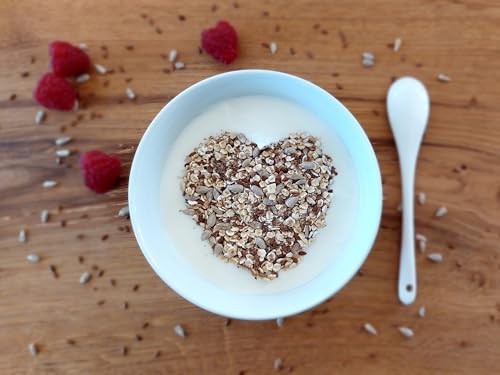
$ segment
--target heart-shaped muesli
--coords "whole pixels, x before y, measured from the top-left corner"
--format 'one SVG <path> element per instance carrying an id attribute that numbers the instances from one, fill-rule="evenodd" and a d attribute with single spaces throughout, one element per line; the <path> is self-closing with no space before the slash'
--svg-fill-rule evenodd
<path id="1" fill-rule="evenodd" d="M 316 137 L 298 133 L 261 149 L 242 134 L 224 133 L 217 136 L 211 136 L 192 151 L 185 159 L 185 173 L 181 185 L 188 208 L 182 211 L 191 216 L 204 230 L 201 239 L 210 241 L 214 254 L 249 269 L 255 277 L 275 279 L 279 271 L 297 265 L 301 256 L 307 255 L 305 250 L 320 228 L 325 227 L 325 216 L 331 201 L 331 186 L 333 177 L 336 173 L 331 157 L 322 152 L 320 143 Z"/>

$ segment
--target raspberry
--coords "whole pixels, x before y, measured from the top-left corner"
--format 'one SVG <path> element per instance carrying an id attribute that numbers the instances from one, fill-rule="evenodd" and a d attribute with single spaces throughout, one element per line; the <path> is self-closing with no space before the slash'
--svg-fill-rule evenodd
<path id="1" fill-rule="evenodd" d="M 219 21 L 215 27 L 203 31 L 201 35 L 201 41 L 203 49 L 218 61 L 224 64 L 230 64 L 237 58 L 237 35 L 235 30 L 227 21 Z"/>
<path id="2" fill-rule="evenodd" d="M 107 155 L 99 151 L 89 151 L 82 154 L 80 158 L 80 170 L 86 186 L 91 190 L 97 193 L 104 193 L 112 189 L 116 184 L 120 176 L 121 168 L 121 163 L 118 157 L 114 155 Z"/>
<path id="3" fill-rule="evenodd" d="M 53 72 L 57 75 L 62 77 L 75 76 L 88 72 L 90 65 L 90 60 L 87 54 L 79 48 L 76 47 L 66 42 L 60 41 L 55 41 L 49 44 L 49 54 L 51 58 L 51 64 Z"/>
<path id="4" fill-rule="evenodd" d="M 67 80 L 52 73 L 45 73 L 39 81 L 33 93 L 34 99 L 41 105 L 49 109 L 51 109 L 67 111 L 73 108 L 76 98 L 76 92 Z"/>

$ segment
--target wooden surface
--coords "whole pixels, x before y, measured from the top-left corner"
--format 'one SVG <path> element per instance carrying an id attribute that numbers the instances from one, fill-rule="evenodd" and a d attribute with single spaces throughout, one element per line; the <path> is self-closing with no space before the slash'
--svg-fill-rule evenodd
<path id="1" fill-rule="evenodd" d="M 7 1 L 0 4 L 0 374 L 272 374 L 274 359 L 278 357 L 297 374 L 500 374 L 500 248 L 500 103 L 500 32 L 500 4 L 497 0 L 411 1 L 271 1 L 233 2 L 171 1 Z M 207 313 L 180 298 L 157 278 L 141 254 L 132 233 L 125 231 L 129 221 L 117 217 L 118 208 L 126 204 L 127 176 L 134 149 L 152 117 L 171 98 L 192 83 L 219 72 L 242 68 L 269 68 L 297 74 L 318 84 L 336 96 L 355 114 L 373 142 L 383 172 L 385 201 L 381 228 L 376 244 L 359 274 L 331 300 L 306 313 L 285 320 L 281 329 L 273 322 L 233 321 L 225 327 L 224 318 Z M 416 188 L 427 193 L 427 204 L 416 207 L 416 229 L 429 238 L 428 250 L 444 254 L 442 264 L 432 264 L 418 253 L 418 301 L 408 308 L 399 304 L 396 294 L 400 224 L 399 206 L 400 183 L 396 152 L 386 120 L 384 98 L 392 77 L 411 74 L 426 82 L 432 102 L 430 123 L 420 155 Z M 114 70 L 114 74 L 93 77 L 79 89 L 84 108 L 77 113 L 49 113 L 44 125 L 33 124 L 37 107 L 30 96 L 37 79 L 48 69 L 47 43 L 55 39 L 87 43 L 92 60 Z M 83 188 L 77 166 L 78 152 L 92 148 L 118 153 L 126 166 L 119 188 L 100 197 Z M 200 30 L 220 19 L 229 19 L 239 33 L 240 58 L 228 68 L 197 52 Z M 61 133 L 72 135 L 75 154 L 59 167 L 55 162 L 53 140 Z M 166 74 L 167 62 L 161 55 L 176 47 L 187 69 Z M 371 50 L 376 56 L 376 66 L 368 70 L 360 65 L 360 53 Z M 400 325 L 412 327 L 416 337 L 407 340 L 397 332 Z M 375 338 L 360 329 L 364 322 L 371 322 L 380 332 Z M 399 35 L 404 41 L 400 53 L 394 53 L 388 45 Z M 17 233 L 22 226 L 30 232 L 27 244 L 17 243 Z M 40 183 L 47 178 L 61 182 L 54 190 L 43 190 Z M 32 251 L 43 256 L 40 264 L 29 264 L 24 257 Z M 79 275 L 89 269 L 94 276 L 88 285 L 79 285 Z M 31 358 L 26 347 L 31 341 L 39 344 L 40 355 Z M 444 204 L 450 213 L 440 220 L 433 217 L 434 210 Z M 183 324 L 188 334 L 184 340 L 173 333 L 174 324 Z M 41 209 L 51 210 L 49 224 L 38 223 Z M 138 95 L 136 102 L 127 101 L 124 88 L 132 87 Z M 278 53 L 273 56 L 261 43 L 278 42 Z M 452 77 L 448 84 L 435 80 L 439 72 Z M 48 267 L 55 264 L 60 277 L 55 280 Z M 417 317 L 418 307 L 426 306 L 427 317 Z M 128 356 L 122 356 L 122 346 L 128 346 Z M 101 278 L 93 265 L 105 271 Z"/>

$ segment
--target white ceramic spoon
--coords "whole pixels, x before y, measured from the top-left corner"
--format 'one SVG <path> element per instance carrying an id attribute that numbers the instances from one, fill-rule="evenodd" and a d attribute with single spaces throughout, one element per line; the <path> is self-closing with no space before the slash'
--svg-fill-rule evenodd
<path id="1" fill-rule="evenodd" d="M 398 287 L 399 300 L 404 304 L 410 304 L 414 302 L 417 288 L 416 279 L 415 252 L 414 225 L 414 183 L 416 166 L 420 145 L 428 122 L 430 107 L 429 95 L 424 85 L 417 79 L 410 77 L 404 77 L 395 81 L 389 88 L 387 96 L 387 109 L 389 121 L 397 147 L 399 157 L 402 185 L 402 214 L 403 218 L 402 229 L 400 263 Z"/>

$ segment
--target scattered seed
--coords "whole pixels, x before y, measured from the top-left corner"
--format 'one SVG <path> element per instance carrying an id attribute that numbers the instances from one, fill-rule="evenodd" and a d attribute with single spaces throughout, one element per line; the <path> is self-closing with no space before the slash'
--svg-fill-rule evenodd
<path id="1" fill-rule="evenodd" d="M 176 61 L 174 64 L 174 66 L 176 70 L 180 70 L 185 69 L 185 65 L 184 63 L 180 61 Z"/>
<path id="2" fill-rule="evenodd" d="M 105 234 L 101 236 L 101 239 L 102 241 L 106 241 L 109 237 L 109 235 L 107 234 Z"/>
<path id="3" fill-rule="evenodd" d="M 286 199 L 285 204 L 288 208 L 293 208 L 297 202 L 298 202 L 299 198 L 298 196 L 293 196 Z"/>
<path id="4" fill-rule="evenodd" d="M 417 199 L 419 204 L 422 205 L 424 205 L 426 202 L 426 194 L 423 192 L 419 192 L 417 195 Z"/>
<path id="5" fill-rule="evenodd" d="M 143 339 L 143 338 L 140 334 L 136 334 L 136 336 L 135 336 L 137 341 L 142 341 Z"/>
<path id="6" fill-rule="evenodd" d="M 31 263 L 38 263 L 40 261 L 40 257 L 38 255 L 34 254 L 30 254 L 26 256 L 27 261 Z"/>
<path id="7" fill-rule="evenodd" d="M 142 328 L 143 329 L 147 329 L 149 326 L 150 325 L 149 322 L 147 322 L 147 321 L 143 323 Z"/>
<path id="8" fill-rule="evenodd" d="M 174 331 L 177 336 L 182 337 L 186 337 L 186 334 L 184 328 L 179 324 L 174 326 Z"/>
<path id="9" fill-rule="evenodd" d="M 123 346 L 121 352 L 123 356 L 127 356 L 128 352 L 128 348 L 127 346 Z"/>
<path id="10" fill-rule="evenodd" d="M 47 210 L 42 210 L 40 214 L 40 219 L 41 223 L 47 223 L 47 222 L 49 218 L 49 211 Z"/>
<path id="11" fill-rule="evenodd" d="M 46 112 L 43 110 L 38 110 L 36 113 L 35 118 L 35 122 L 38 126 L 39 125 L 44 122 L 46 116 Z"/>
<path id="12" fill-rule="evenodd" d="M 362 59 L 362 65 L 366 67 L 370 67 L 374 66 L 374 60 L 366 59 Z"/>
<path id="13" fill-rule="evenodd" d="M 394 44 L 394 51 L 397 52 L 400 50 L 402 43 L 402 39 L 398 37 L 398 38 L 395 39 Z"/>
<path id="14" fill-rule="evenodd" d="M 84 262 L 84 257 L 80 255 L 79 257 L 78 255 L 78 262 L 81 264 L 85 263 Z"/>
<path id="15" fill-rule="evenodd" d="M 66 220 L 61 220 L 60 223 L 61 228 L 62 227 L 66 227 Z"/>
<path id="16" fill-rule="evenodd" d="M 187 18 L 183 15 L 179 15 L 178 17 L 179 21 L 185 21 L 186 19 Z"/>
<path id="17" fill-rule="evenodd" d="M 69 149 L 58 149 L 60 150 L 56 150 L 56 156 L 60 158 L 62 158 L 70 156 L 71 152 Z"/>
<path id="18" fill-rule="evenodd" d="M 281 370 L 283 366 L 281 358 L 275 358 L 274 362 L 273 363 L 273 368 L 276 370 Z"/>
<path id="19" fill-rule="evenodd" d="M 66 339 L 66 343 L 69 345 L 74 346 L 76 343 L 77 342 L 73 339 Z"/>
<path id="20" fill-rule="evenodd" d="M 125 206 L 121 208 L 120 209 L 118 213 L 118 216 L 121 217 L 127 217 L 128 219 L 129 215 L 129 207 L 127 206 Z"/>
<path id="21" fill-rule="evenodd" d="M 88 272 L 84 272 L 80 277 L 79 281 L 81 285 L 86 284 L 87 284 L 91 278 L 91 274 Z"/>
<path id="22" fill-rule="evenodd" d="M 426 251 L 427 242 L 422 240 L 419 240 L 418 243 L 419 250 L 422 254 L 423 253 Z"/>
<path id="23" fill-rule="evenodd" d="M 134 46 L 132 45 L 127 45 L 126 44 L 125 49 L 129 51 L 133 51 L 134 50 Z"/>
<path id="24" fill-rule="evenodd" d="M 79 48 L 83 50 L 84 50 L 88 49 L 88 45 L 85 43 L 79 43 Z"/>
<path id="25" fill-rule="evenodd" d="M 63 136 L 63 137 L 56 138 L 54 142 L 56 146 L 60 146 L 65 145 L 72 141 L 72 138 L 68 136 Z"/>
<path id="26" fill-rule="evenodd" d="M 83 73 L 75 78 L 75 82 L 79 84 L 83 83 L 89 80 L 90 79 L 90 75 L 86 73 Z"/>
<path id="27" fill-rule="evenodd" d="M 51 188 L 55 187 L 58 183 L 55 181 L 51 180 L 47 180 L 42 183 L 43 188 Z"/>
<path id="28" fill-rule="evenodd" d="M 114 279 L 110 279 L 110 285 L 113 287 L 117 286 L 116 285 L 116 280 Z"/>
<path id="29" fill-rule="evenodd" d="M 157 352 L 156 350 L 156 354 L 155 352 L 154 358 L 159 358 L 161 355 L 162 353 L 159 349 Z"/>
<path id="30" fill-rule="evenodd" d="M 425 235 L 418 233 L 415 236 L 416 240 L 418 241 L 422 241 L 427 242 L 427 237 Z"/>
<path id="31" fill-rule="evenodd" d="M 132 289 L 134 292 L 138 290 L 140 286 L 139 284 L 135 284 Z"/>
<path id="32" fill-rule="evenodd" d="M 27 240 L 27 233 L 25 229 L 20 229 L 18 236 L 18 242 L 25 243 Z"/>
<path id="33" fill-rule="evenodd" d="M 105 75 L 107 72 L 107 68 L 100 64 L 94 64 L 94 67 L 97 73 L 101 75 Z"/>
<path id="34" fill-rule="evenodd" d="M 51 272 L 53 276 L 53 277 L 57 279 L 59 276 L 57 269 L 55 265 L 49 265 L 49 269 Z"/>
<path id="35" fill-rule="evenodd" d="M 405 327 L 403 326 L 398 328 L 399 332 L 404 336 L 408 338 L 410 338 L 414 336 L 414 334 L 413 330 L 408 327 Z"/>
<path id="36" fill-rule="evenodd" d="M 442 73 L 441 73 L 437 75 L 437 80 L 443 82 L 450 82 L 451 80 L 452 79 L 448 76 Z"/>
<path id="37" fill-rule="evenodd" d="M 123 309 L 127 310 L 129 307 L 129 303 L 126 301 L 124 301 L 123 305 Z"/>
<path id="38" fill-rule="evenodd" d="M 171 49 L 168 54 L 168 61 L 172 63 L 176 61 L 178 53 L 176 49 Z"/>
<path id="39" fill-rule="evenodd" d="M 136 94 L 134 92 L 131 88 L 126 88 L 126 97 L 127 95 L 128 99 L 133 100 L 136 98 Z"/>
<path id="40" fill-rule="evenodd" d="M 105 304 L 105 300 L 99 300 L 97 303 L 98 306 L 101 306 Z"/>
<path id="41" fill-rule="evenodd" d="M 435 263 L 439 263 L 442 262 L 443 258 L 443 255 L 440 253 L 430 253 L 427 257 L 427 259 Z"/>
<path id="42" fill-rule="evenodd" d="M 378 333 L 378 332 L 372 324 L 367 322 L 368 323 L 364 323 L 363 327 L 365 331 L 372 335 L 377 335 Z"/>
<path id="43" fill-rule="evenodd" d="M 38 349 L 37 344 L 35 343 L 30 343 L 28 346 L 29 353 L 33 356 L 37 356 L 39 352 Z"/>
<path id="44" fill-rule="evenodd" d="M 426 314 L 426 310 L 425 306 L 421 306 L 418 311 L 418 313 L 419 317 L 424 318 Z"/>
<path id="45" fill-rule="evenodd" d="M 224 326 L 226 326 L 226 327 L 230 325 L 232 321 L 230 318 L 226 318 L 224 321 Z"/>
<path id="46" fill-rule="evenodd" d="M 284 324 L 284 318 L 282 317 L 280 317 L 276 319 L 276 322 L 277 326 L 281 328 Z"/>
<path id="47" fill-rule="evenodd" d="M 440 218 L 444 216 L 448 213 L 448 209 L 446 207 L 442 206 L 438 208 L 435 213 L 435 217 Z"/>
<path id="48" fill-rule="evenodd" d="M 275 54 L 276 54 L 278 47 L 276 42 L 272 41 L 269 45 L 270 52 L 274 55 Z"/>
<path id="49" fill-rule="evenodd" d="M 100 278 L 104 275 L 105 271 L 105 270 L 102 269 L 99 271 L 97 276 Z"/>

